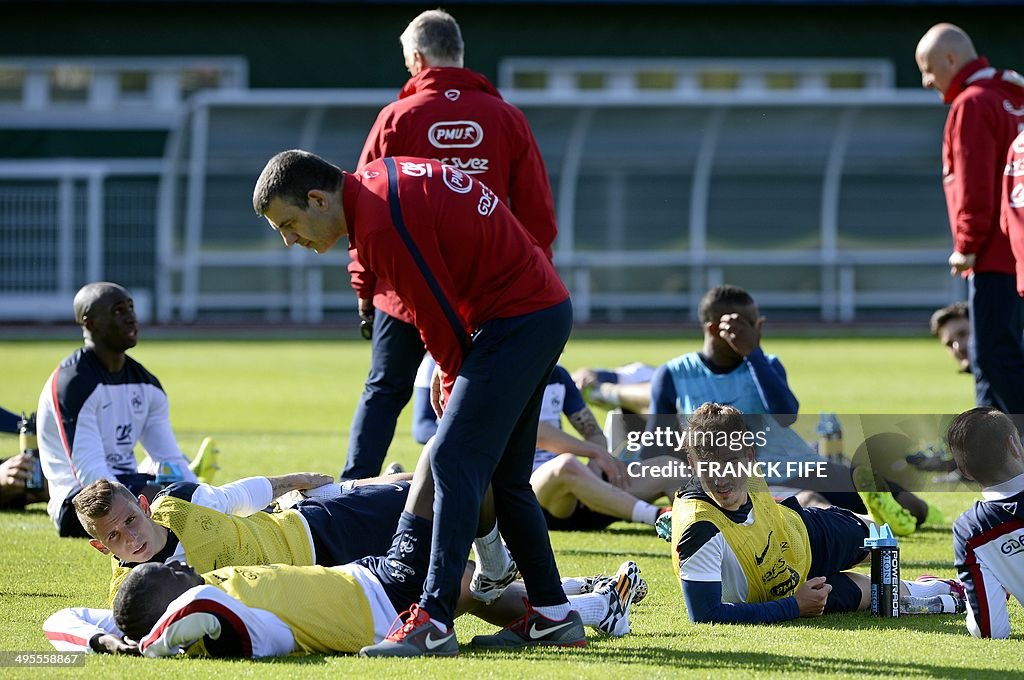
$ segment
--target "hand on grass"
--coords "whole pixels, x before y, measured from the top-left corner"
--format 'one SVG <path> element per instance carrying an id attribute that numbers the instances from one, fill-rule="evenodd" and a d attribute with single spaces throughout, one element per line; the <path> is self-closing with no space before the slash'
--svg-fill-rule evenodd
<path id="1" fill-rule="evenodd" d="M 111 634 L 103 634 L 94 636 L 90 639 L 89 644 L 93 651 L 104 654 L 113 654 L 140 655 L 138 644 L 121 637 Z"/>

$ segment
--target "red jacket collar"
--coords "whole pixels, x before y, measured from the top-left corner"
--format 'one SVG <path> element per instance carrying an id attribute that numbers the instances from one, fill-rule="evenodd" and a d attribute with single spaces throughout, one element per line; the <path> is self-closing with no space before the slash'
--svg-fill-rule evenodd
<path id="1" fill-rule="evenodd" d="M 355 206 L 358 196 L 362 189 L 361 179 L 357 173 L 351 173 L 343 171 L 342 201 L 342 205 L 347 227 L 347 232 L 350 248 L 355 247 Z"/>
<path id="2" fill-rule="evenodd" d="M 962 68 L 952 79 L 944 95 L 944 104 L 951 104 L 963 89 L 965 89 L 967 79 L 979 71 L 990 66 L 989 62 L 986 57 L 981 56 L 971 61 Z"/>
<path id="3" fill-rule="evenodd" d="M 424 70 L 408 80 L 400 92 L 399 99 L 405 98 L 423 91 L 466 90 L 478 90 L 500 98 L 500 94 L 487 78 L 482 75 L 465 68 L 449 67 L 433 67 Z"/>

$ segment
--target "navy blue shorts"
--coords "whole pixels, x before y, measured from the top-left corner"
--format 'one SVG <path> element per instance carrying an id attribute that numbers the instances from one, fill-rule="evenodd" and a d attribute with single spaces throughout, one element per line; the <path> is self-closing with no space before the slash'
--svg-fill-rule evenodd
<path id="1" fill-rule="evenodd" d="M 359 559 L 357 563 L 369 569 L 382 585 L 396 611 L 401 613 L 420 600 L 424 583 L 430 564 L 431 545 L 433 526 L 431 521 L 403 512 L 391 545 L 385 556 L 372 556 Z"/>
<path id="2" fill-rule="evenodd" d="M 846 509 L 833 506 L 828 508 L 801 508 L 799 512 L 807 529 L 811 549 L 812 561 L 808 578 L 823 576 L 832 587 L 825 609 L 826 613 L 858 611 L 862 597 L 860 587 L 843 572 L 861 563 L 869 553 L 863 547 L 863 541 L 868 535 L 868 529 L 854 513 Z"/>
<path id="3" fill-rule="evenodd" d="M 299 503 L 295 508 L 305 519 L 309 527 L 316 553 L 316 563 L 323 566 L 336 566 L 349 563 L 363 557 L 384 555 L 388 551 L 409 492 L 410 484 L 407 480 L 395 483 L 364 485 L 343 491 L 340 497 L 328 500 L 308 499 Z"/>
<path id="4" fill-rule="evenodd" d="M 549 530 L 568 531 L 593 531 L 605 529 L 614 522 L 619 520 L 615 517 L 603 514 L 593 510 L 579 502 L 570 516 L 563 518 L 554 517 L 547 510 L 542 508 L 543 515 Z"/>

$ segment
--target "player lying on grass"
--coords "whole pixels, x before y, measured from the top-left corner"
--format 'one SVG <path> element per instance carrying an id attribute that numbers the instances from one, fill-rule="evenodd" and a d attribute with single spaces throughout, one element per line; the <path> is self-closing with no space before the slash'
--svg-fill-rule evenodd
<path id="1" fill-rule="evenodd" d="M 968 606 L 967 629 L 977 638 L 1007 638 L 1011 632 L 1006 600 L 1011 595 L 1024 603 L 1024 450 L 1013 422 L 1006 415 L 992 407 L 976 407 L 957 416 L 948 427 L 947 439 L 960 473 L 982 485 L 983 498 L 960 516 L 953 524 L 955 565 L 965 586 Z"/>
<path id="2" fill-rule="evenodd" d="M 157 497 L 151 507 L 143 496 L 136 498 L 125 486 L 104 479 L 91 484 L 75 497 L 76 510 L 96 549 L 111 557 L 112 574 L 109 596 L 112 602 L 122 581 L 136 565 L 149 562 L 164 563 L 175 561 L 191 564 L 203 572 L 227 565 L 281 564 L 335 566 L 369 554 L 382 553 L 387 550 L 409 491 L 408 474 L 360 481 L 340 490 L 338 497 L 306 500 L 283 512 L 262 512 L 276 497 L 296 489 L 312 489 L 332 480 L 330 476 L 311 473 L 296 473 L 282 476 L 245 478 L 219 487 L 192 483 L 174 483 Z M 68 609 L 43 627 L 51 640 L 94 651 L 117 651 L 123 643 L 108 610 Z"/>
<path id="3" fill-rule="evenodd" d="M 769 623 L 830 613 L 864 610 L 870 605 L 870 577 L 849 570 L 869 557 L 862 543 L 868 535 L 867 520 L 844 508 L 800 508 L 793 499 L 775 503 L 762 476 L 748 477 L 736 463 L 754 463 L 752 447 L 703 447 L 701 437 L 690 437 L 689 464 L 697 473 L 678 494 L 673 506 L 671 542 L 677 571 L 691 621 L 702 623 Z M 692 433 L 725 433 L 735 442 L 734 433 L 748 432 L 741 412 L 732 407 L 711 403 L 698 407 L 688 421 Z M 902 581 L 901 596 L 962 595 L 962 587 L 957 582 L 924 577 L 916 582 Z M 733 464 L 731 473 L 714 475 L 708 463 Z"/>
<path id="4" fill-rule="evenodd" d="M 201 575 L 178 563 L 138 566 L 125 581 L 113 605 L 116 623 L 147 657 L 175 655 L 185 648 L 197 654 L 258 657 L 305 653 L 356 652 L 415 627 L 426 614 L 415 604 L 400 616 L 397 612 L 420 593 L 428 570 L 432 527 L 430 494 L 411 493 L 388 553 L 382 557 L 367 557 L 337 568 L 280 566 L 223 568 Z M 591 625 L 610 635 L 621 636 L 630 632 L 629 611 L 641 585 L 639 569 L 634 561 L 624 562 L 615 577 L 594 586 L 594 592 L 569 597 L 584 625 Z M 529 640 L 536 629 L 560 625 L 532 612 L 521 583 L 506 591 L 488 607 L 470 597 L 468 585 L 472 571 L 468 565 L 463 576 L 458 613 L 470 611 Z M 430 637 L 424 643 L 438 655 L 458 654 L 454 638 L 444 636 L 440 644 Z M 477 636 L 472 643 L 494 646 L 496 636 Z M 413 484 L 433 483 L 433 479 L 417 476 Z"/>

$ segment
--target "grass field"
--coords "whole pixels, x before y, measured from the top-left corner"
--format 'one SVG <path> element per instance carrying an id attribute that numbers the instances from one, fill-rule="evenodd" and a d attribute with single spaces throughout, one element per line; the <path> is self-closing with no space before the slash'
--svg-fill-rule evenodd
<path id="1" fill-rule="evenodd" d="M 774 626 L 700 626 L 689 624 L 673 574 L 667 545 L 638 525 L 621 523 L 600 534 L 554 533 L 553 541 L 561 572 L 570 576 L 612 571 L 626 558 L 636 559 L 651 586 L 651 595 L 632 611 L 634 635 L 614 640 L 592 635 L 588 650 L 543 650 L 506 655 L 474 652 L 466 646 L 458 660 L 372 661 L 346 657 L 298 657 L 262 662 L 171 660 L 161 661 L 89 656 L 86 669 L 0 669 L 1 678 L 70 676 L 109 677 L 276 677 L 286 672 L 325 678 L 351 673 L 395 674 L 408 672 L 465 677 L 720 677 L 723 673 L 762 677 L 853 677 L 884 674 L 902 677 L 974 678 L 1018 676 L 1022 651 L 1019 635 L 1012 641 L 976 641 L 967 634 L 960 616 L 920 617 L 881 622 L 864 614 L 841 615 Z M 133 354 L 160 378 L 171 400 L 171 415 L 182 449 L 191 453 L 204 435 L 214 435 L 220 443 L 223 481 L 250 475 L 312 469 L 337 474 L 343 462 L 349 422 L 369 362 L 366 342 L 337 339 L 298 341 L 160 341 L 144 338 Z M 782 357 L 803 412 L 874 413 L 954 413 L 972 405 L 972 387 L 933 339 L 854 339 L 770 338 L 765 349 Z M 84 542 L 57 538 L 41 505 L 22 513 L 0 513 L 0 650 L 49 651 L 40 627 L 48 613 L 67 606 L 104 606 L 108 563 Z M 0 385 L 0 404 L 11 410 L 33 410 L 41 385 L 56 363 L 79 345 L 70 329 L 66 341 L 0 341 L 5 370 Z M 698 346 L 692 331 L 687 339 L 573 339 L 562 360 L 566 367 L 615 365 L 636 359 L 656 363 Z M 924 572 L 953 576 L 949 527 L 924 529 L 902 543 L 904 577 Z M 391 458 L 411 465 L 419 449 L 411 440 L 408 417 L 402 416 Z M 951 519 L 974 498 L 965 494 L 934 493 L 927 497 Z M 478 620 L 466 617 L 457 624 L 461 641 L 492 628 Z M 0 457 L 15 453 L 17 438 L 0 436 Z M 1013 629 L 1024 630 L 1024 614 L 1016 603 L 1010 604 Z"/>

